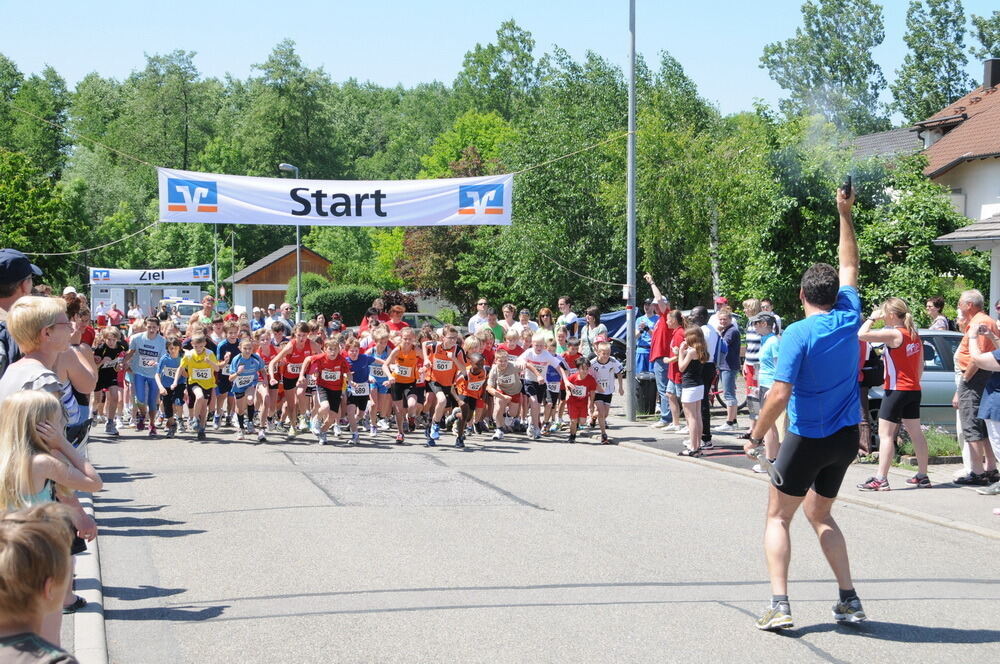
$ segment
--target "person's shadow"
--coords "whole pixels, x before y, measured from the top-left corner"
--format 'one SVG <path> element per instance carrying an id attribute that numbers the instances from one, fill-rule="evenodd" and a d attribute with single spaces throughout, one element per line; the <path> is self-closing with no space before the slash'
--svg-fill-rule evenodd
<path id="1" fill-rule="evenodd" d="M 787 638 L 798 638 L 815 633 L 835 632 L 840 634 L 851 635 L 878 640 L 904 643 L 951 644 L 971 644 L 1000 643 L 1000 630 L 986 629 L 963 629 L 947 627 L 935 627 L 879 621 L 868 621 L 854 624 L 842 623 L 829 623 L 817 624 L 780 631 L 778 634 Z"/>

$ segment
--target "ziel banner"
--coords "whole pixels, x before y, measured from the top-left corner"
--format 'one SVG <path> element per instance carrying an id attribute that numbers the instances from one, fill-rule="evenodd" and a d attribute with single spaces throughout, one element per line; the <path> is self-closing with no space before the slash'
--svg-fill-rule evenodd
<path id="1" fill-rule="evenodd" d="M 432 226 L 455 225 L 507 225 L 511 223 L 512 174 L 471 178 L 381 181 L 341 181 L 254 177 L 213 174 L 158 168 L 160 219 L 165 222 L 343 226 Z"/>
<path id="2" fill-rule="evenodd" d="M 138 284 L 212 282 L 212 266 L 208 264 L 199 266 L 171 269 L 120 269 L 93 267 L 88 268 L 91 285 L 134 285 Z"/>

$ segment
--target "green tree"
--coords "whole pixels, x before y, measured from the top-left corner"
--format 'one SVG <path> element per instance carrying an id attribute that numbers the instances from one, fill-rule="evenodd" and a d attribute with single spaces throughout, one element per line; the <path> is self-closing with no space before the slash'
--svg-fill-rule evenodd
<path id="1" fill-rule="evenodd" d="M 56 125 L 65 125 L 69 97 L 65 82 L 52 67 L 46 66 L 41 75 L 31 75 L 20 85 L 12 101 L 14 105 L 30 114 L 18 113 L 12 129 L 11 142 L 14 148 L 28 155 L 32 161 L 54 180 L 59 180 L 65 159 L 68 142 L 63 130 Z"/>
<path id="2" fill-rule="evenodd" d="M 436 138 L 428 154 L 420 158 L 423 167 L 417 177 L 421 178 L 433 178 L 454 177 L 455 165 L 461 160 L 465 151 L 472 146 L 482 161 L 485 172 L 498 172 L 501 149 L 504 143 L 513 139 L 515 135 L 515 131 L 510 124 L 495 112 L 485 113 L 470 110 L 457 118 L 451 128 Z"/>
<path id="3" fill-rule="evenodd" d="M 0 148 L 15 149 L 12 139 L 14 126 L 19 116 L 12 108 L 11 105 L 18 90 L 23 83 L 23 76 L 13 61 L 0 53 Z"/>
<path id="4" fill-rule="evenodd" d="M 787 114 L 820 113 L 842 130 L 862 134 L 889 128 L 887 119 L 876 111 L 879 107 L 879 96 L 886 84 L 881 69 L 873 57 L 873 51 L 884 41 L 883 8 L 872 0 L 806 0 L 802 6 L 803 26 L 796 29 L 795 36 L 783 42 L 772 43 L 765 46 L 760 66 L 790 95 L 780 105 Z"/>
<path id="5" fill-rule="evenodd" d="M 492 111 L 509 120 L 526 111 L 535 98 L 539 79 L 539 68 L 533 56 L 535 42 L 530 33 L 519 27 L 512 19 L 502 23 L 496 34 L 496 43 L 490 43 L 485 46 L 478 44 L 465 55 L 462 68 L 454 82 L 456 102 L 460 110 L 474 109 L 486 113 Z"/>
<path id="6" fill-rule="evenodd" d="M 906 19 L 907 31 L 904 39 L 909 49 L 902 66 L 896 73 L 896 79 L 890 86 L 893 96 L 892 108 L 899 111 L 909 124 L 927 119 L 949 104 L 967 93 L 976 83 L 964 72 L 968 62 L 965 52 L 965 16 L 961 0 L 925 0 L 911 0 Z"/>
<path id="7" fill-rule="evenodd" d="M 979 16 L 974 14 L 971 18 L 977 40 L 981 46 L 972 49 L 973 56 L 979 59 L 986 59 L 1000 56 L 1000 10 L 994 10 L 990 16 Z"/>

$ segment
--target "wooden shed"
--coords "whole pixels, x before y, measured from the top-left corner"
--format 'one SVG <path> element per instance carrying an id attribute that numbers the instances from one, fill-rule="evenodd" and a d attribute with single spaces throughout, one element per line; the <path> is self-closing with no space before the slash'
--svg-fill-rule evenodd
<path id="1" fill-rule="evenodd" d="M 249 312 L 256 306 L 266 310 L 269 303 L 278 306 L 285 300 L 288 283 L 296 274 L 296 245 L 286 245 L 250 265 L 224 281 L 232 282 L 233 306 L 243 306 Z M 314 251 L 302 246 L 301 251 L 302 274 L 313 273 L 327 277 L 331 262 Z"/>

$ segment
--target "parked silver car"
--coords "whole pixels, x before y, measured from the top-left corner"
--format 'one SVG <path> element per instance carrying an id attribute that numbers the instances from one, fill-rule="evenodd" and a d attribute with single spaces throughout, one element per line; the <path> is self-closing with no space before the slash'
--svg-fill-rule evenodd
<path id="1" fill-rule="evenodd" d="M 958 332 L 923 329 L 917 330 L 924 344 L 924 370 L 921 381 L 921 424 L 942 428 L 952 433 L 956 433 L 956 413 L 951 404 L 956 389 L 954 367 L 954 355 L 961 341 L 963 335 Z M 870 411 L 873 423 L 877 422 L 878 410 L 884 395 L 883 387 L 870 388 L 869 395 Z"/>

